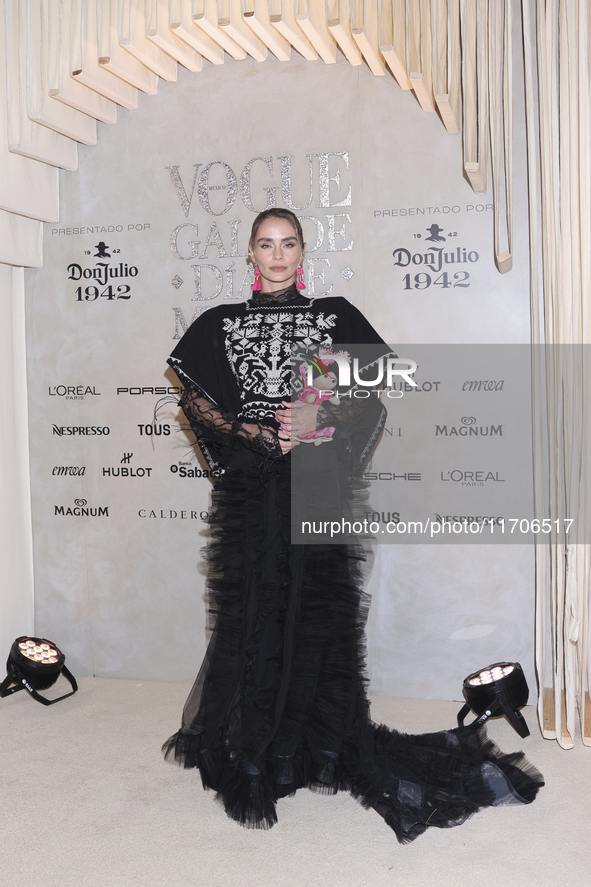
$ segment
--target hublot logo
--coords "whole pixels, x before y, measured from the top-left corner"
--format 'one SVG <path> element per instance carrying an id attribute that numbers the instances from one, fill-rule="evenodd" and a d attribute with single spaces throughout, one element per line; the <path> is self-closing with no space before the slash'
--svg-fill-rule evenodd
<path id="1" fill-rule="evenodd" d="M 132 467 L 130 464 L 133 453 L 129 452 L 123 454 L 118 467 L 103 467 L 102 474 L 105 477 L 129 477 L 133 478 L 140 477 L 150 477 L 152 471 L 152 467 Z"/>

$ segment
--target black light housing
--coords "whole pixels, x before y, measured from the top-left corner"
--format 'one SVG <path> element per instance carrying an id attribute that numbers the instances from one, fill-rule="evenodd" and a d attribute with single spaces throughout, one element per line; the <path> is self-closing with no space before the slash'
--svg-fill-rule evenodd
<path id="1" fill-rule="evenodd" d="M 490 717 L 506 716 L 510 723 L 521 737 L 529 736 L 529 729 L 519 709 L 528 702 L 529 690 L 521 665 L 517 662 L 497 662 L 471 674 L 463 681 L 463 694 L 467 702 L 458 714 L 458 725 L 463 726 L 464 719 L 470 710 L 474 711 L 478 716 L 475 723 L 480 726 Z"/>
<path id="2" fill-rule="evenodd" d="M 65 666 L 65 656 L 54 643 L 44 638 L 23 636 L 16 639 L 12 645 L 7 662 L 7 676 L 0 685 L 0 698 L 5 697 L 25 688 L 35 700 L 45 705 L 50 705 L 74 694 L 78 688 L 75 678 Z M 71 692 L 51 700 L 40 695 L 39 690 L 46 690 L 56 682 L 61 673 L 68 681 L 72 688 Z"/>

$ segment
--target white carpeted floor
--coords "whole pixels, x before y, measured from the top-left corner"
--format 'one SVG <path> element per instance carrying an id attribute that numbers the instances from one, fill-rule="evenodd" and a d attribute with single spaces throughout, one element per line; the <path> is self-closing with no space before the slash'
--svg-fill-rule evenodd
<path id="1" fill-rule="evenodd" d="M 364 810 L 347 794 L 329 797 L 303 791 L 278 803 L 279 822 L 270 832 L 243 829 L 228 819 L 211 792 L 203 792 L 196 771 L 184 771 L 161 760 L 160 744 L 176 729 L 189 685 L 86 678 L 81 680 L 78 694 L 47 709 L 22 692 L 0 701 L 0 740 L 3 760 L 0 781 L 0 884 L 4 887 L 39 884 L 66 887 L 296 887 L 452 887 L 465 882 L 540 887 L 568 883 L 577 887 L 589 883 L 591 867 L 591 750 L 579 745 L 567 752 L 539 736 L 533 707 L 524 711 L 533 736 L 521 741 L 504 719 L 490 724 L 489 734 L 506 751 L 522 748 L 544 774 L 547 784 L 530 807 L 483 810 L 458 829 L 429 831 L 410 845 L 401 847 L 378 815 Z M 409 732 L 424 732 L 454 726 L 459 703 L 375 697 L 371 708 L 374 719 Z M 66 685 L 61 679 L 47 695 Z"/>

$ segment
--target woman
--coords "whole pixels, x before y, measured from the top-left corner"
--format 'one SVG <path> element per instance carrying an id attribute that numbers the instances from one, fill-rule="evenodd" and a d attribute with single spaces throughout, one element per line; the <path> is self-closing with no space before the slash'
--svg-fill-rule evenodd
<path id="1" fill-rule="evenodd" d="M 367 460 L 384 424 L 384 411 L 377 397 L 363 402 L 333 399 L 310 403 L 304 398 L 291 404 L 292 354 L 323 355 L 342 345 L 362 344 L 383 355 L 389 350 L 363 316 L 343 298 L 309 299 L 302 295 L 305 245 L 299 220 L 287 209 L 267 209 L 254 220 L 248 251 L 256 275 L 252 298 L 244 304 L 213 307 L 194 322 L 169 359 L 185 388 L 180 402 L 209 466 L 223 469 L 213 491 L 209 583 L 213 634 L 202 666 L 183 713 L 183 726 L 163 748 L 185 767 L 199 767 L 204 787 L 215 789 L 229 816 L 246 825 L 267 828 L 276 823 L 276 801 L 304 786 L 331 794 L 343 788 L 384 817 L 402 843 L 412 840 L 429 826 L 455 826 L 484 804 L 531 803 L 542 781 L 538 773 L 522 765 L 522 755 L 501 756 L 480 728 L 468 727 L 422 736 L 407 736 L 370 721 L 364 674 L 364 627 L 367 605 L 361 582 L 362 551 L 357 545 L 292 545 L 291 540 L 291 473 L 293 460 L 300 462 L 296 478 L 330 476 L 340 493 L 339 508 L 347 507 L 353 484 L 342 483 L 344 477 L 354 478 Z M 316 430 L 328 442 L 319 447 L 304 444 Z"/>

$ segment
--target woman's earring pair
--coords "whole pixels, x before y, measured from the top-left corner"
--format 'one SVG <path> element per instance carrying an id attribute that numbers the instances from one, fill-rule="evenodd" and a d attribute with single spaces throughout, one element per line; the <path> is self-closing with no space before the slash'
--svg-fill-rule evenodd
<path id="1" fill-rule="evenodd" d="M 254 270 L 254 282 L 251 290 L 257 292 L 262 290 L 262 286 L 260 280 L 261 274 L 260 269 L 257 265 Z M 307 288 L 304 282 L 304 273 L 303 268 L 300 264 L 297 269 L 297 279 L 296 290 L 303 290 Z"/>

